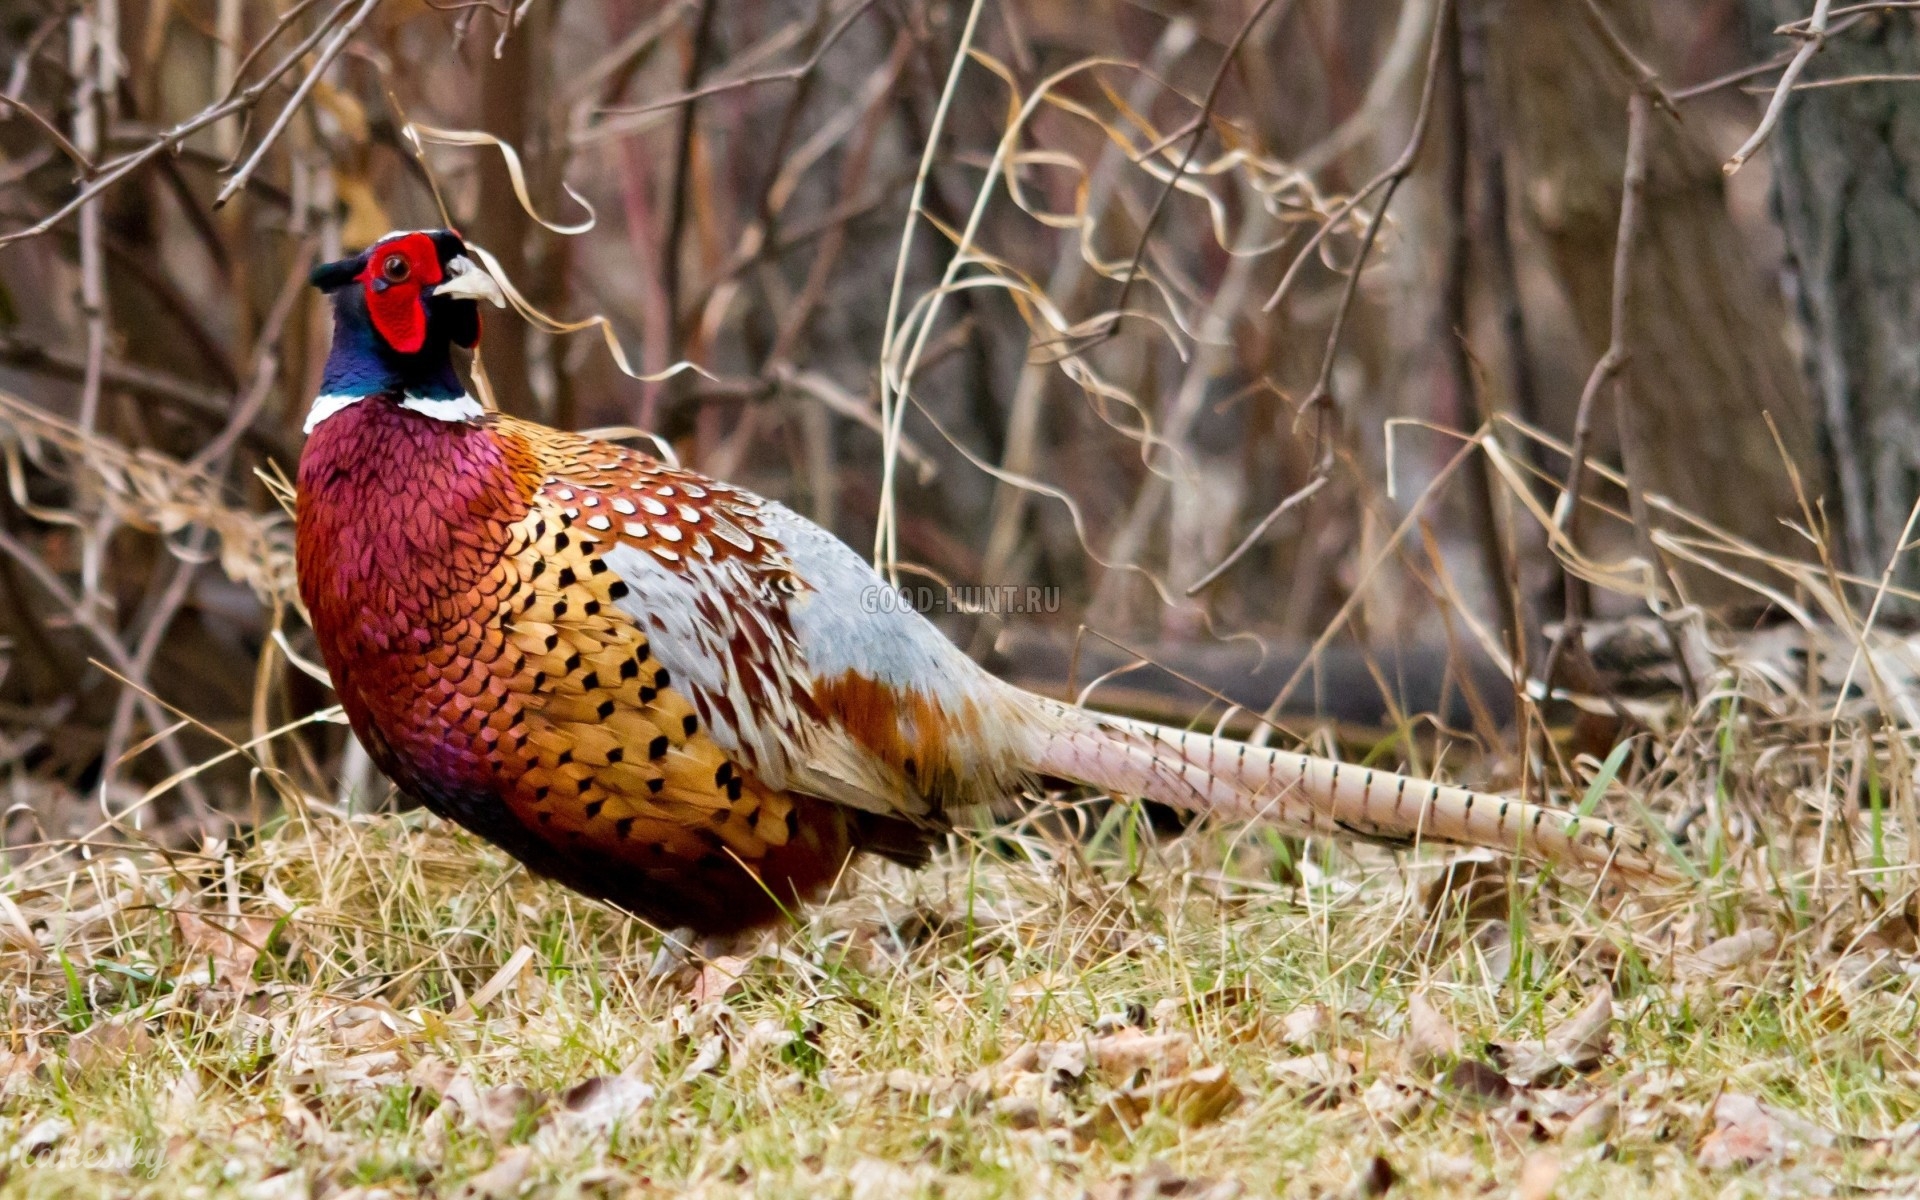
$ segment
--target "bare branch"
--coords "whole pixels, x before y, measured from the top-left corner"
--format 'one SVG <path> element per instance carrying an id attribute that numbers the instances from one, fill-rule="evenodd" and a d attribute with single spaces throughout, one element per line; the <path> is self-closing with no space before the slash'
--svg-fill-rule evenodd
<path id="1" fill-rule="evenodd" d="M 1728 176 L 1737 171 L 1765 142 L 1778 122 L 1800 74 L 1810 60 L 1823 48 L 1828 32 L 1831 0 L 1816 0 L 1815 7 L 1800 35 L 1806 39 L 1790 61 L 1777 84 L 1760 123 L 1746 141 L 1722 167 Z"/>
<path id="2" fill-rule="evenodd" d="M 347 42 L 378 6 L 381 0 L 361 0 L 360 5 L 321 52 L 312 68 L 280 111 L 253 153 L 221 190 L 213 202 L 213 208 L 220 208 L 237 192 L 246 186 L 247 181 L 336 57 L 341 53 Z"/>
<path id="3" fill-rule="evenodd" d="M 877 0 L 859 0 L 856 4 L 836 21 L 805 60 L 790 67 L 768 71 L 739 78 L 717 81 L 638 106 L 610 107 L 599 110 L 606 115 L 640 115 L 678 107 L 718 94 L 769 83 L 797 81 L 812 73 L 825 55 L 860 16 L 873 7 Z"/>
<path id="4" fill-rule="evenodd" d="M 95 175 L 71 198 L 31 226 L 0 235 L 0 247 L 43 234 L 80 209 L 94 197 L 163 153 L 178 149 L 189 137 L 221 120 L 248 109 L 327 34 L 355 0 L 343 0 L 319 27 L 284 57 L 264 77 L 235 96 L 222 101 L 181 122 L 142 147 L 100 164 Z M 370 5 L 378 0 L 363 0 Z"/>
<path id="5" fill-rule="evenodd" d="M 54 124 L 24 103 L 10 96 L 0 94 L 0 104 L 28 118 L 30 122 L 42 130 L 61 152 L 74 162 L 84 177 L 93 174 L 96 168 L 90 156 L 79 149 Z"/>
<path id="6" fill-rule="evenodd" d="M 1277 0 L 1260 0 L 1229 42 L 1211 79 L 1199 110 L 1185 127 L 1161 140 L 1168 144 L 1184 135 L 1189 139 L 1180 160 L 1157 194 L 1154 204 L 1144 221 L 1130 262 L 1120 277 L 1121 292 L 1113 307 L 1115 315 L 1094 340 L 1110 337 L 1117 329 L 1130 292 L 1144 260 L 1149 240 L 1173 192 L 1192 164 L 1204 136 L 1221 88 L 1242 46 L 1252 31 L 1274 5 Z M 1288 0 L 1277 19 L 1283 21 L 1294 0 Z M 1148 148 L 1147 154 L 1158 153 L 1158 145 Z"/>

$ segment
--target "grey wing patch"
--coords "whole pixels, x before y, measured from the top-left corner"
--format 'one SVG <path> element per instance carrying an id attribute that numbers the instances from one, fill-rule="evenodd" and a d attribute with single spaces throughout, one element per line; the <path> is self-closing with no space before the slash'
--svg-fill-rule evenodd
<path id="1" fill-rule="evenodd" d="M 802 587 L 786 603 L 789 622 L 815 684 L 830 683 L 850 673 L 888 686 L 896 696 L 913 696 L 931 705 L 902 705 L 895 715 L 903 744 L 914 745 L 922 739 L 917 714 L 929 707 L 945 716 L 937 735 L 943 740 L 948 773 L 935 787 L 946 815 L 957 818 L 965 807 L 986 811 L 1020 790 L 1050 727 L 1018 693 L 978 665 L 925 617 L 890 594 L 890 586 L 860 555 L 830 532 L 770 501 L 762 508 L 761 521 L 776 533 Z"/>
<path id="2" fill-rule="evenodd" d="M 805 589 L 789 603 L 790 620 L 800 648 L 815 679 L 830 679 L 850 670 L 894 687 L 918 689 L 943 702 L 957 702 L 992 686 L 988 675 L 926 618 L 890 595 L 890 585 L 852 548 L 826 530 L 777 503 L 766 503 L 762 518 L 777 533 Z"/>

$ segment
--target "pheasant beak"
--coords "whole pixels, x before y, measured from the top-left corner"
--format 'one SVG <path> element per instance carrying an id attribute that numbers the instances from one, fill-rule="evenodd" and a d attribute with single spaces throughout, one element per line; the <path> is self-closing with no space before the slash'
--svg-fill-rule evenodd
<path id="1" fill-rule="evenodd" d="M 458 255 L 448 263 L 448 277 L 431 290 L 435 297 L 451 297 L 490 301 L 496 307 L 505 308 L 505 299 L 499 284 L 485 269 L 463 255 Z"/>

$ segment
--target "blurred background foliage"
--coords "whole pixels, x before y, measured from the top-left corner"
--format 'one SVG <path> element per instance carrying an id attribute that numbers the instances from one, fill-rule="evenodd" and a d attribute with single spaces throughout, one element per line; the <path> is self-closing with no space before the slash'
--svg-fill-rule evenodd
<path id="1" fill-rule="evenodd" d="M 1920 458 L 1920 261 L 1913 15 L 1892 4 L 1838 8 L 1800 85 L 1762 149 L 1733 174 L 1721 165 L 1752 135 L 1808 14 L 1801 0 L 1223 0 L 1217 3 L 907 0 L 0 0 L 0 450 L 0 760 L 13 843 L 90 829 L 101 813 L 194 836 L 260 818 L 265 770 L 347 805 L 384 795 L 338 723 L 289 588 L 288 519 L 274 481 L 292 473 L 330 330 L 305 271 L 393 229 L 452 223 L 489 250 L 529 301 L 561 319 L 603 314 L 639 369 L 699 365 L 658 383 L 623 376 L 593 332 L 554 336 L 504 314 L 489 320 L 483 366 L 501 408 L 561 426 L 653 428 L 690 464 L 783 500 L 920 582 L 1058 587 L 1057 612 L 934 615 L 1000 672 L 1062 694 L 1144 656 L 1174 672 L 1132 671 L 1100 695 L 1166 716 L 1222 717 L 1197 682 L 1252 709 L 1318 716 L 1381 735 L 1447 732 L 1521 759 L 1517 696 L 1617 690 L 1580 626 L 1655 611 L 1654 658 L 1794 611 L 1805 569 L 1875 582 L 1905 539 Z M 525 205 L 495 149 L 414 144 L 408 123 L 494 134 L 525 163 Z M 1593 458 L 1579 505 L 1557 507 L 1577 437 Z M 1615 255 L 1629 192 L 1631 245 Z"/>

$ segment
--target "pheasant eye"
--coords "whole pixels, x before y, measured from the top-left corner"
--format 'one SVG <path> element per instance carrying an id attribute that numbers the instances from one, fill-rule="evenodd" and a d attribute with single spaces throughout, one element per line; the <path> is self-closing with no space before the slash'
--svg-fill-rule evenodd
<path id="1" fill-rule="evenodd" d="M 404 282 L 409 278 L 411 268 L 406 256 L 398 254 L 386 256 L 381 266 L 382 277 L 388 282 L 396 284 Z"/>

